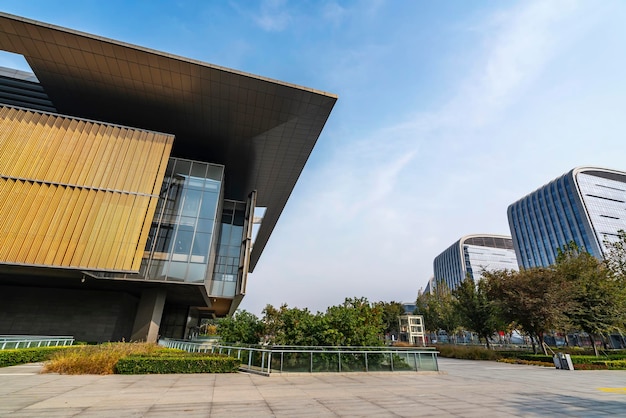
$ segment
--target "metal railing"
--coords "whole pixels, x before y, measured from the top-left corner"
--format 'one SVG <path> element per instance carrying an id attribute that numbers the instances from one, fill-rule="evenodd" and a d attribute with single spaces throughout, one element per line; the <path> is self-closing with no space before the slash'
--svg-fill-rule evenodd
<path id="1" fill-rule="evenodd" d="M 314 347 L 270 346 L 266 347 L 252 346 L 225 345 L 221 344 L 211 345 L 178 340 L 163 339 L 159 340 L 159 344 L 166 347 L 180 349 L 190 352 L 205 352 L 225 354 L 240 359 L 241 363 L 240 369 L 267 375 L 271 373 L 289 373 L 298 372 L 302 373 L 331 372 L 374 372 L 385 371 L 389 372 L 410 371 L 438 371 L 437 353 L 434 349 L 407 347 Z"/>
<path id="2" fill-rule="evenodd" d="M 41 336 L 19 335 L 0 335 L 0 350 L 23 348 L 45 347 L 54 346 L 69 346 L 74 344 L 74 337 L 70 336 Z"/>

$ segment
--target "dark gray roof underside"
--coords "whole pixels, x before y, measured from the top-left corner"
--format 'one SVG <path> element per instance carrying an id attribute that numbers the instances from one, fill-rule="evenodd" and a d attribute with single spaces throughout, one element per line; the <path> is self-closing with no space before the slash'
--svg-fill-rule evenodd
<path id="1" fill-rule="evenodd" d="M 100 37 L 11 15 L 0 13 L 0 49 L 23 55 L 58 112 L 63 114 L 174 134 L 176 138 L 172 155 L 226 165 L 226 198 L 243 200 L 251 190 L 257 190 L 257 205 L 267 208 L 251 257 L 251 271 L 256 264 L 337 99 L 334 95 Z"/>

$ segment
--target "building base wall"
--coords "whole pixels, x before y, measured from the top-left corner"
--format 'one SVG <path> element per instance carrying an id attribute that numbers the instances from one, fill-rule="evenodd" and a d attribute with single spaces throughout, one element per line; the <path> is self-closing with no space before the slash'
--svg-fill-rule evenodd
<path id="1" fill-rule="evenodd" d="M 0 290 L 0 334 L 19 335 L 72 335 L 77 341 L 98 342 L 130 340 L 138 304 L 138 298 L 125 292 L 13 286 L 1 285 Z"/>

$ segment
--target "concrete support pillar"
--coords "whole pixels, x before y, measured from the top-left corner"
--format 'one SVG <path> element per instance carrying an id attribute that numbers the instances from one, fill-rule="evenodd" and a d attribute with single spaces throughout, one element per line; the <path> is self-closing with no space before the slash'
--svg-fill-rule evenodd
<path id="1" fill-rule="evenodd" d="M 143 291 L 139 303 L 131 337 L 131 341 L 137 341 L 156 342 L 158 337 L 158 333 L 163 312 L 164 305 L 166 297 L 166 291 L 157 289 L 149 289 Z"/>

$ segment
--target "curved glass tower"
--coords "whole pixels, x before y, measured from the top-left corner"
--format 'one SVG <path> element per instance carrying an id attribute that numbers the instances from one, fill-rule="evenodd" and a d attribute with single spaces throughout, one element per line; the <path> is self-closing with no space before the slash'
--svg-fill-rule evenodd
<path id="1" fill-rule="evenodd" d="M 434 259 L 434 277 L 435 287 L 444 281 L 450 290 L 456 288 L 468 275 L 475 280 L 479 279 L 484 271 L 489 271 L 506 269 L 508 270 L 517 269 L 516 259 L 511 237 L 498 235 L 469 235 L 461 238 Z"/>
<path id="2" fill-rule="evenodd" d="M 616 239 L 618 230 L 626 228 L 626 173 L 610 169 L 589 167 L 578 167 L 545 185 L 509 206 L 508 211 L 508 218 L 518 263 L 523 268 L 552 265 L 556 260 L 557 250 L 572 241 L 599 259 L 603 258 L 607 252 L 606 242 Z"/>

